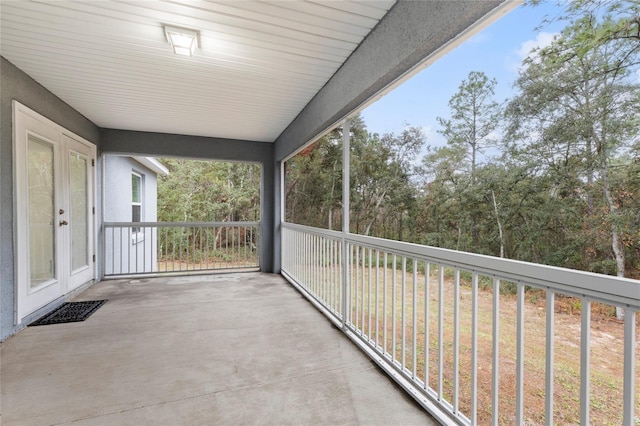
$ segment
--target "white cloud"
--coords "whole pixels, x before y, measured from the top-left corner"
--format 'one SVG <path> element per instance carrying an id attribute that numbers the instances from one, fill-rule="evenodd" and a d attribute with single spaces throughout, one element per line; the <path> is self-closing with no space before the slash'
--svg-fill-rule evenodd
<path id="1" fill-rule="evenodd" d="M 550 45 L 554 40 L 559 33 L 552 33 L 542 32 L 537 35 L 536 39 L 523 42 L 520 47 L 515 53 L 523 60 L 529 56 L 534 49 L 539 48 L 544 48 Z"/>
<path id="2" fill-rule="evenodd" d="M 433 126 L 426 125 L 422 126 L 421 127 L 422 132 L 428 142 L 435 134 L 435 132 L 432 127 Z"/>
<path id="3" fill-rule="evenodd" d="M 522 65 L 522 61 L 531 55 L 533 50 L 540 48 L 544 48 L 550 45 L 558 35 L 558 33 L 539 32 L 535 39 L 528 40 L 521 43 L 519 48 L 513 51 L 513 54 L 508 56 L 506 59 L 506 65 L 507 69 L 515 73 L 521 69 Z"/>

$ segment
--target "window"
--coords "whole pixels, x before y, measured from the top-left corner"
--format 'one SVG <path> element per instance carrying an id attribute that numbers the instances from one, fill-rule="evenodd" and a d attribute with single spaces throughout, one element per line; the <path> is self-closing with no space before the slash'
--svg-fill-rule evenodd
<path id="1" fill-rule="evenodd" d="M 142 176 L 132 171 L 132 222 L 141 222 L 142 198 Z M 132 230 L 135 235 L 141 232 L 141 227 L 133 227 Z"/>

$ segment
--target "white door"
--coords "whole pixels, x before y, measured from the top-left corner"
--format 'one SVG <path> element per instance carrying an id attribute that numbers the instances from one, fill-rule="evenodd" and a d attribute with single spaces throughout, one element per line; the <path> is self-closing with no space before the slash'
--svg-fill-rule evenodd
<path id="1" fill-rule="evenodd" d="M 93 173 L 95 158 L 91 149 L 80 142 L 64 135 L 63 139 L 67 158 L 66 173 L 63 184 L 68 186 L 67 198 L 65 204 L 68 209 L 66 216 L 67 224 L 63 233 L 63 259 L 67 264 L 68 270 L 63 269 L 69 276 L 67 291 L 74 289 L 94 278 L 95 272 L 93 233 L 94 224 L 93 189 Z"/>
<path id="2" fill-rule="evenodd" d="M 20 104 L 14 101 L 14 146 L 16 225 L 16 270 L 17 322 L 22 321 L 25 316 L 94 278 L 95 274 L 94 251 L 94 182 L 95 146 L 87 142 Z"/>

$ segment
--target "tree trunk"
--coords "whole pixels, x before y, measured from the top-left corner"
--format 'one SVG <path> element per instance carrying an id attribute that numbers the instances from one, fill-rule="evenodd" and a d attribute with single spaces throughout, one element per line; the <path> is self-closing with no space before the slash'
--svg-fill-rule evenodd
<path id="1" fill-rule="evenodd" d="M 491 191 L 496 219 L 499 232 L 500 248 L 500 257 L 504 259 L 504 243 L 502 225 L 499 217 L 497 204 L 494 190 L 492 189 Z"/>
<path id="2" fill-rule="evenodd" d="M 601 157 L 600 164 L 602 178 L 603 192 L 609 208 L 609 219 L 611 228 L 612 244 L 612 250 L 615 257 L 617 277 L 625 277 L 625 249 L 620 237 L 617 226 L 616 221 L 618 213 L 611 191 L 608 175 L 608 171 L 606 153 L 606 148 L 600 140 L 596 139 L 597 146 L 599 146 L 599 153 Z M 623 319 L 624 313 L 621 308 L 616 307 L 616 315 L 619 320 Z"/>

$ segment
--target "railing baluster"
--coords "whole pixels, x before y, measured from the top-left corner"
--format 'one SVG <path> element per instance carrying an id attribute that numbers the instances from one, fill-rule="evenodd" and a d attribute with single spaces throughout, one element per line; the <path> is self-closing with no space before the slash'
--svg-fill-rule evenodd
<path id="1" fill-rule="evenodd" d="M 111 269 L 113 274 L 116 274 L 115 265 L 115 228 L 112 228 L 111 237 L 112 235 L 112 267 Z"/>
<path id="2" fill-rule="evenodd" d="M 239 228 L 232 226 L 232 262 L 231 260 L 232 267 L 237 267 L 238 265 L 238 261 L 239 257 L 238 253 L 239 245 L 239 236 L 237 232 Z"/>
<path id="3" fill-rule="evenodd" d="M 402 282 L 401 305 L 401 331 L 402 335 L 401 342 L 402 345 L 401 350 L 401 366 L 403 373 L 406 368 L 406 276 L 407 262 L 406 256 L 402 256 Z"/>
<path id="4" fill-rule="evenodd" d="M 337 313 L 341 314 L 342 311 L 341 306 L 341 291 L 342 273 L 341 250 L 341 242 L 338 240 L 334 240 L 333 247 L 333 291 L 333 295 L 334 307 Z"/>
<path id="5" fill-rule="evenodd" d="M 329 308 L 330 304 L 328 296 L 328 287 L 327 283 L 328 279 L 329 257 L 329 247 L 327 238 L 322 237 L 323 248 L 322 271 L 322 298 L 325 305 Z"/>
<path id="6" fill-rule="evenodd" d="M 554 364 L 555 320 L 554 316 L 555 310 L 555 295 L 553 291 L 547 289 L 546 294 L 546 328 L 545 371 L 545 422 L 546 426 L 554 426 L 553 415 L 554 406 L 553 402 L 554 384 Z"/>
<path id="7" fill-rule="evenodd" d="M 208 227 L 205 232 L 205 252 L 206 266 L 205 266 L 207 270 L 211 269 L 210 266 L 210 254 L 211 256 L 210 241 L 211 231 Z"/>
<path id="8" fill-rule="evenodd" d="M 392 258 L 393 265 L 392 266 L 392 350 L 391 354 L 393 363 L 396 361 L 396 329 L 397 331 L 396 322 L 396 255 L 393 253 Z"/>
<path id="9" fill-rule="evenodd" d="M 376 253 L 376 260 L 375 275 L 376 273 L 375 282 L 375 345 L 377 349 L 379 346 L 379 274 L 380 270 L 379 266 L 380 260 L 380 252 L 377 248 Z"/>
<path id="10" fill-rule="evenodd" d="M 624 359 L 623 363 L 624 367 L 623 402 L 623 426 L 633 426 L 636 421 L 634 410 L 635 382 L 636 378 L 635 352 L 636 348 L 636 317 L 637 313 L 631 309 L 624 309 Z"/>
<path id="11" fill-rule="evenodd" d="M 357 244 L 355 247 L 355 278 L 354 284 L 355 296 L 355 317 L 354 326 L 357 333 L 358 329 L 359 313 L 358 307 L 359 309 L 359 295 L 358 291 L 359 279 L 359 262 L 360 256 L 359 251 L 359 247 Z"/>
<path id="12" fill-rule="evenodd" d="M 444 266 L 441 264 L 438 265 L 439 270 L 438 307 L 438 401 L 444 401 L 443 390 L 443 374 L 444 366 L 443 347 L 444 325 L 443 313 L 444 305 Z"/>
<path id="13" fill-rule="evenodd" d="M 460 321 L 459 303 L 460 295 L 460 271 L 457 267 L 454 272 L 454 322 L 453 326 L 454 330 L 453 345 L 453 349 L 454 353 L 453 358 L 453 409 L 454 414 L 459 414 L 459 367 L 460 361 L 459 357 Z"/>
<path id="14" fill-rule="evenodd" d="M 147 245 L 147 238 L 145 238 L 142 242 L 142 272 L 146 272 L 147 266 L 147 249 L 146 251 Z M 144 234 L 145 236 L 148 231 L 147 232 L 147 227 L 146 226 L 142 228 Z M 153 238 L 152 236 L 149 237 Z"/>
<path id="15" fill-rule="evenodd" d="M 171 270 L 172 272 L 176 270 L 176 248 L 179 244 L 179 241 L 176 241 L 177 228 L 171 228 L 172 251 L 171 262 Z"/>
<path id="16" fill-rule="evenodd" d="M 333 239 L 327 239 L 327 246 L 326 279 L 326 290 L 327 304 L 335 314 L 335 307 L 333 295 L 334 283 L 334 243 L 335 243 Z"/>
<path id="17" fill-rule="evenodd" d="M 321 252 L 319 248 L 318 237 L 317 235 L 313 235 L 311 241 L 313 251 L 311 252 L 313 256 L 310 263 L 311 263 L 312 280 L 313 292 L 316 296 L 316 298 L 319 298 L 319 281 L 318 274 L 319 260 Z"/>
<path id="18" fill-rule="evenodd" d="M 424 379 L 424 388 L 425 390 L 429 389 L 429 355 L 430 337 L 429 333 L 430 327 L 429 315 L 430 311 L 430 262 L 425 260 L 425 293 L 424 297 L 425 301 L 424 308 Z"/>
<path id="19" fill-rule="evenodd" d="M 373 339 L 372 338 L 372 334 L 371 330 L 372 326 L 371 307 L 371 298 L 372 276 L 372 250 L 373 249 L 369 248 L 368 253 L 368 291 L 367 302 L 368 326 L 367 335 L 369 340 Z"/>
<path id="20" fill-rule="evenodd" d="M 362 255 L 362 261 L 361 266 L 362 270 L 361 277 L 361 318 L 360 327 L 361 335 L 364 336 L 365 334 L 365 282 L 366 276 L 365 278 L 366 266 L 366 248 L 362 247 L 361 249 Z"/>
<path id="21" fill-rule="evenodd" d="M 383 262 L 384 260 L 383 273 L 384 271 L 383 280 L 383 353 L 386 354 L 388 353 L 387 348 L 387 319 L 388 315 L 387 308 L 387 285 L 388 281 L 387 276 L 388 254 L 385 250 Z"/>
<path id="22" fill-rule="evenodd" d="M 496 277 L 493 278 L 493 303 L 492 322 L 493 326 L 492 341 L 492 419 L 492 423 L 497 426 L 499 423 L 499 343 L 499 324 L 500 302 L 500 280 Z"/>
<path id="23" fill-rule="evenodd" d="M 179 269 L 180 273 L 182 271 L 183 257 L 183 251 L 182 247 L 183 239 L 183 229 L 185 228 L 180 227 L 179 230 L 179 240 L 178 261 Z"/>
<path id="24" fill-rule="evenodd" d="M 319 268 L 320 268 L 318 272 L 319 276 L 319 298 L 324 306 L 326 306 L 325 289 L 325 272 L 326 250 L 326 242 L 325 238 L 320 236 L 319 239 L 320 251 L 321 253 L 318 260 Z"/>
<path id="25" fill-rule="evenodd" d="M 318 257 L 316 240 L 317 236 L 312 234 L 309 241 L 311 249 L 310 254 L 309 264 L 310 278 L 310 286 L 312 294 L 317 297 L 317 262 Z"/>
<path id="26" fill-rule="evenodd" d="M 127 252 L 128 264 L 127 273 L 131 274 L 131 257 L 132 237 L 132 229 L 128 228 L 127 248 Z"/>
<path id="27" fill-rule="evenodd" d="M 580 412 L 581 424 L 586 425 L 590 424 L 589 418 L 590 404 L 590 343 L 591 325 L 590 323 L 591 305 L 590 301 L 583 298 L 581 301 L 581 330 L 580 367 L 580 376 L 581 380 L 580 389 Z"/>
<path id="28" fill-rule="evenodd" d="M 524 298 L 525 288 L 524 284 L 517 282 L 517 309 L 516 314 L 517 318 L 516 323 L 517 330 L 516 331 L 516 394 L 516 424 L 524 424 L 524 337 Z"/>
<path id="29" fill-rule="evenodd" d="M 470 419 L 472 425 L 476 425 L 478 422 L 478 418 L 477 414 L 478 410 L 477 402 L 478 386 L 478 274 L 473 271 L 472 282 L 472 314 L 471 312 L 472 328 L 471 345 L 472 349 L 471 356 L 471 396 Z"/>
<path id="30" fill-rule="evenodd" d="M 134 237 L 135 244 L 132 245 L 134 252 L 135 261 L 134 263 L 135 273 L 139 273 L 139 257 L 138 255 L 139 253 L 138 236 L 137 233 Z M 142 232 L 144 228 L 140 227 L 138 231 L 138 233 Z"/>
<path id="31" fill-rule="evenodd" d="M 412 313 L 413 313 L 412 336 L 412 378 L 415 380 L 417 376 L 417 309 L 417 286 L 418 262 L 416 258 L 412 259 L 413 265 L 413 280 L 412 278 L 413 292 L 412 296 L 413 306 Z"/>

